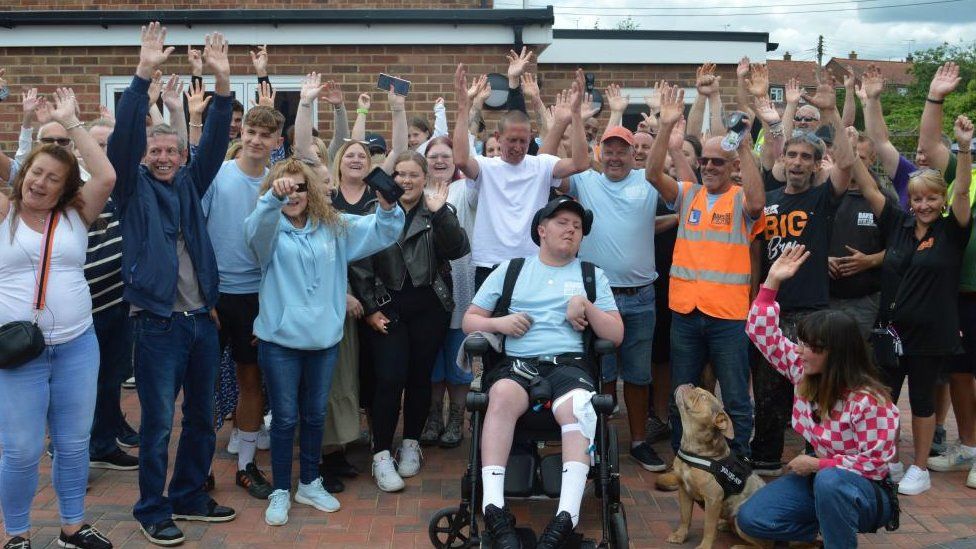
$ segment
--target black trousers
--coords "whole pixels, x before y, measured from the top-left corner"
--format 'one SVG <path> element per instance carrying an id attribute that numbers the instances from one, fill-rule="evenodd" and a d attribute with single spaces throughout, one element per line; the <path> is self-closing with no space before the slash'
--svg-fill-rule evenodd
<path id="1" fill-rule="evenodd" d="M 398 292 L 390 292 L 391 302 L 383 308 L 383 312 L 391 321 L 385 335 L 369 328 L 373 370 L 373 395 L 371 406 L 374 453 L 391 449 L 403 399 L 403 438 L 418 440 L 428 414 L 431 397 L 431 375 L 435 359 L 444 341 L 450 321 L 450 313 L 446 311 L 430 286 L 418 288 L 410 287 Z"/>
<path id="2" fill-rule="evenodd" d="M 752 381 L 755 404 L 754 429 L 754 437 L 750 445 L 752 459 L 756 461 L 777 462 L 781 460 L 785 441 L 785 429 L 789 428 L 789 422 L 791 417 L 794 388 L 791 382 L 777 371 L 758 353 L 753 353 L 751 357 L 758 357 L 752 369 Z M 780 319 L 780 326 L 786 338 L 796 341 L 796 326 L 803 313 L 782 313 Z"/>

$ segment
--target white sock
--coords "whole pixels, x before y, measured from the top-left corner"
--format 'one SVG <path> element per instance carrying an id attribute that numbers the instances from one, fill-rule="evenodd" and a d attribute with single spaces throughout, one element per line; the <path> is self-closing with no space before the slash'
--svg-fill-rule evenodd
<path id="1" fill-rule="evenodd" d="M 964 456 L 972 458 L 972 457 L 976 457 L 976 447 L 972 447 L 964 445 L 960 445 L 962 452 Z"/>
<path id="2" fill-rule="evenodd" d="M 632 441 L 631 446 L 632 449 L 637 447 L 641 445 L 644 441 L 639 440 L 637 441 Z"/>
<path id="3" fill-rule="evenodd" d="M 499 466 L 483 466 L 482 470 L 483 495 L 482 496 L 482 510 L 484 511 L 488 505 L 494 505 L 500 509 L 504 508 L 505 504 L 504 499 L 504 485 L 506 468 Z"/>
<path id="4" fill-rule="evenodd" d="M 238 470 L 244 470 L 249 463 L 253 462 L 256 450 L 256 442 L 259 431 L 250 432 L 239 430 L 239 442 L 238 465 Z"/>
<path id="5" fill-rule="evenodd" d="M 574 527 L 578 524 L 579 512 L 589 470 L 589 465 L 584 463 L 573 461 L 569 461 L 563 463 L 561 488 L 559 502 L 556 515 L 564 511 L 568 512 L 571 516 Z"/>

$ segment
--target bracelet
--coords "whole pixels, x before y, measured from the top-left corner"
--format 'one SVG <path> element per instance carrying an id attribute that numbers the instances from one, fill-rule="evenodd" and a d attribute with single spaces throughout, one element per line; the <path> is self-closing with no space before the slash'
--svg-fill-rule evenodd
<path id="1" fill-rule="evenodd" d="M 204 124 L 200 123 L 196 123 L 190 122 L 187 124 L 191 127 L 195 127 L 202 128 Z"/>
<path id="2" fill-rule="evenodd" d="M 302 108 L 311 108 L 311 104 L 310 103 L 308 104 L 304 103 L 300 103 L 299 106 Z"/>
<path id="3" fill-rule="evenodd" d="M 80 121 L 76 122 L 76 123 L 66 127 L 65 128 L 66 131 L 70 131 L 74 129 L 80 128 L 84 126 L 84 123 Z"/>
<path id="4" fill-rule="evenodd" d="M 357 108 L 356 110 L 357 114 L 367 115 L 369 113 L 369 109 L 363 108 Z"/>
<path id="5" fill-rule="evenodd" d="M 932 103 L 935 104 L 940 104 L 940 105 L 944 103 L 944 100 L 937 100 L 927 97 L 926 98 L 926 102 Z"/>

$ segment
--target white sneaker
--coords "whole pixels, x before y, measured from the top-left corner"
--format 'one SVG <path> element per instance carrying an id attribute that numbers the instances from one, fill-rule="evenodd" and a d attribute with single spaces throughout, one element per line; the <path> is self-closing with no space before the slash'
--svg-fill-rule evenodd
<path id="1" fill-rule="evenodd" d="M 269 450 L 271 442 L 269 430 L 262 424 L 257 434 L 256 445 L 257 450 Z"/>
<path id="2" fill-rule="evenodd" d="M 970 488 L 976 489 L 976 466 L 975 464 L 969 472 L 967 477 L 966 486 Z"/>
<path id="3" fill-rule="evenodd" d="M 271 425 L 272 414 L 269 410 L 269 413 L 263 417 L 263 421 L 264 429 L 270 431 Z"/>
<path id="4" fill-rule="evenodd" d="M 276 490 L 268 497 L 269 503 L 265 513 L 265 520 L 268 525 L 273 526 L 280 526 L 288 523 L 288 515 L 291 505 L 288 491 L 281 489 Z"/>
<path id="5" fill-rule="evenodd" d="M 404 439 L 401 447 L 398 451 L 397 461 L 397 470 L 400 477 L 405 478 L 413 477 L 419 473 L 423 457 L 418 440 Z"/>
<path id="6" fill-rule="evenodd" d="M 236 427 L 232 428 L 230 439 L 227 446 L 227 452 L 235 455 L 239 453 L 240 438 L 239 437 L 239 431 Z"/>
<path id="7" fill-rule="evenodd" d="M 135 389 L 136 385 L 135 377 L 131 377 L 122 382 L 121 387 L 124 389 Z"/>
<path id="8" fill-rule="evenodd" d="M 928 470 L 923 470 L 915 465 L 911 465 L 898 485 L 898 493 L 904 495 L 918 495 L 930 489 L 931 487 L 930 475 Z"/>
<path id="9" fill-rule="evenodd" d="M 904 465 L 900 462 L 893 462 L 889 464 L 889 476 L 891 481 L 897 484 L 904 478 L 905 472 Z"/>
<path id="10" fill-rule="evenodd" d="M 929 457 L 927 463 L 929 469 L 941 472 L 970 470 L 976 463 L 976 454 L 971 455 L 965 450 L 961 444 L 956 444 L 949 447 L 945 453 L 938 456 Z"/>
<path id="11" fill-rule="evenodd" d="M 326 512 L 337 512 L 340 508 L 340 502 L 323 487 L 321 478 L 316 478 L 312 483 L 306 484 L 299 482 L 299 486 L 295 496 L 296 502 L 312 506 L 317 509 Z"/>
<path id="12" fill-rule="evenodd" d="M 403 480 L 396 470 L 394 462 L 389 451 L 383 451 L 373 455 L 372 474 L 380 490 L 387 492 L 395 492 L 403 489 L 405 485 Z"/>

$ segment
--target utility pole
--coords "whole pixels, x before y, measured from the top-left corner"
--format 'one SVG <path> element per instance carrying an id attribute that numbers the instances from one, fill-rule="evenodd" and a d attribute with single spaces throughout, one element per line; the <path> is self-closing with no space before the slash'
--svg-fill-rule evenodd
<path id="1" fill-rule="evenodd" d="M 823 66 L 823 35 L 818 35 L 817 52 L 817 58 L 818 66 Z"/>

